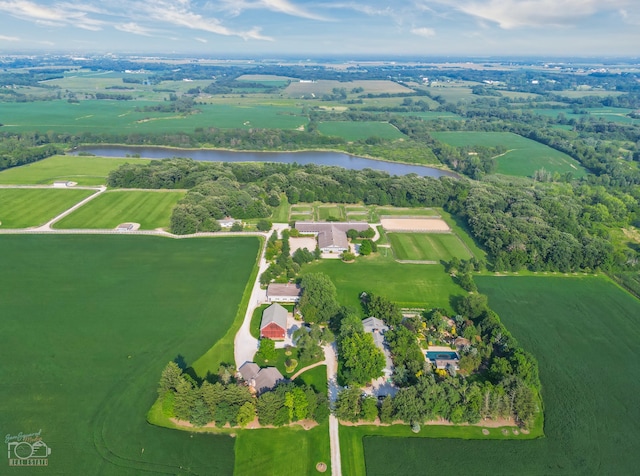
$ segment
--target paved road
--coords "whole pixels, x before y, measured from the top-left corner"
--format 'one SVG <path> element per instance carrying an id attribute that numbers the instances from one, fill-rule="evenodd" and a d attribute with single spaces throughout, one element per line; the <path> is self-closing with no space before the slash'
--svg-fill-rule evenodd
<path id="1" fill-rule="evenodd" d="M 324 347 L 325 359 L 327 366 L 328 390 L 328 395 L 331 407 L 333 409 L 340 389 L 337 382 L 337 367 L 338 369 L 336 344 L 335 342 Z M 332 412 L 329 418 L 329 422 L 331 459 L 332 476 L 342 476 L 341 465 L 341 460 L 339 438 L 339 423 L 337 418 Z"/>

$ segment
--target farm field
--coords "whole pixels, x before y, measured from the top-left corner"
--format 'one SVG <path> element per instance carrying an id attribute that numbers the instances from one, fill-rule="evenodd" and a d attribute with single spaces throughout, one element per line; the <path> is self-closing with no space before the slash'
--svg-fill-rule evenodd
<path id="1" fill-rule="evenodd" d="M 504 441 L 499 443 L 471 440 L 366 437 L 363 441 L 367 475 L 395 474 L 402 475 L 418 474 L 426 466 L 435 474 L 556 475 L 597 474 L 635 474 L 640 463 L 640 455 L 635 449 L 640 430 L 640 409 L 637 404 L 637 396 L 640 391 L 640 369 L 637 365 L 637 342 L 640 336 L 640 302 L 605 278 L 593 277 L 572 278 L 562 277 L 482 277 L 475 278 L 480 291 L 488 295 L 490 304 L 510 331 L 539 361 L 545 408 L 545 438 L 529 441 Z"/>
<path id="2" fill-rule="evenodd" d="M 0 184 L 50 184 L 58 180 L 69 180 L 74 181 L 81 185 L 98 185 L 105 184 L 109 172 L 126 163 L 144 164 L 150 161 L 145 159 L 88 157 L 84 156 L 54 156 L 30 164 L 5 170 L 0 173 Z"/>
<path id="3" fill-rule="evenodd" d="M 443 261 L 448 262 L 454 257 L 461 259 L 468 259 L 473 258 L 471 254 L 458 237 L 452 233 L 387 233 L 387 236 L 391 243 L 395 255 L 397 259 L 402 260 Z"/>
<path id="4" fill-rule="evenodd" d="M 157 237 L 127 236 L 11 236 L 0 236 L 0 300 L 4 306 L 0 323 L 0 358 L 5 362 L 0 369 L 0 426 L 7 435 L 42 430 L 42 437 L 52 450 L 48 471 L 58 474 L 139 475 L 145 473 L 196 474 L 231 474 L 234 466 L 234 440 L 226 436 L 181 432 L 149 425 L 144 418 L 156 397 L 156 385 L 164 365 L 179 356 L 189 365 L 224 335 L 237 313 L 237 307 L 255 263 L 259 240 L 255 238 L 226 238 L 178 240 Z M 2 474 L 25 473 L 22 468 Z"/>
<path id="5" fill-rule="evenodd" d="M 44 224 L 48 221 L 94 193 L 94 190 L 35 189 L 0 189 L 0 225 L 3 229 L 32 227 Z"/>
<path id="6" fill-rule="evenodd" d="M 112 229 L 124 222 L 140 223 L 140 229 L 168 228 L 172 209 L 180 199 L 187 193 L 183 191 L 123 191 L 117 190 L 104 193 L 56 223 L 53 228 L 70 229 L 82 228 L 99 229 Z"/>
<path id="7" fill-rule="evenodd" d="M 395 82 L 386 80 L 360 80 L 345 82 L 334 80 L 318 80 L 313 82 L 292 82 L 285 90 L 285 94 L 289 96 L 294 96 L 313 95 L 320 96 L 324 94 L 330 94 L 334 88 L 345 88 L 348 94 L 352 89 L 360 87 L 364 89 L 363 94 L 371 93 L 375 94 L 388 93 L 403 93 L 412 92 L 412 90 Z"/>
<path id="8" fill-rule="evenodd" d="M 376 214 L 381 217 L 386 216 L 390 216 L 399 217 L 403 216 L 407 217 L 434 216 L 439 216 L 439 211 L 432 208 L 394 208 L 390 207 L 386 208 L 377 207 L 375 210 Z"/>
<path id="9" fill-rule="evenodd" d="M 339 220 L 344 220 L 345 216 L 344 211 L 344 207 L 338 205 L 334 206 L 317 206 L 317 213 L 318 219 L 324 221 L 331 217 L 341 219 Z"/>
<path id="10" fill-rule="evenodd" d="M 491 147 L 501 145 L 507 148 L 507 152 L 503 155 L 496 158 L 497 166 L 497 173 L 518 176 L 532 176 L 536 170 L 543 168 L 552 173 L 557 172 L 561 174 L 569 172 L 576 177 L 583 177 L 587 173 L 577 161 L 565 154 L 535 141 L 507 132 L 433 132 L 433 138 L 454 146 L 484 146 Z"/>
<path id="11" fill-rule="evenodd" d="M 8 131 L 48 131 L 72 133 L 90 132 L 95 133 L 150 132 L 174 132 L 185 131 L 190 132 L 199 127 L 238 128 L 249 128 L 253 127 L 270 128 L 295 129 L 307 123 L 308 119 L 301 115 L 301 108 L 288 106 L 213 104 L 197 106 L 199 113 L 184 115 L 169 113 L 136 111 L 137 108 L 162 104 L 154 101 L 126 101 L 86 100 L 76 104 L 65 101 L 50 101 L 45 109 L 38 103 L 3 103 L 3 112 L 11 119 L 11 123 L 3 126 Z"/>
<path id="12" fill-rule="evenodd" d="M 393 113 L 395 114 L 405 116 L 419 117 L 425 120 L 447 119 L 448 120 L 463 120 L 462 116 L 460 116 L 454 113 L 443 111 L 426 111 L 422 112 L 411 112 Z"/>
<path id="13" fill-rule="evenodd" d="M 384 296 L 403 307 L 415 308 L 440 307 L 451 310 L 450 297 L 463 295 L 465 291 L 455 284 L 452 278 L 444 272 L 444 268 L 440 265 L 426 266 L 418 264 L 403 264 L 395 262 L 392 256 L 385 257 L 377 253 L 370 256 L 358 259 L 355 263 L 347 264 L 337 260 L 322 260 L 311 263 L 303 268 L 303 273 L 322 272 L 330 276 L 337 289 L 339 303 L 361 310 L 359 295 L 363 290 Z"/>
<path id="14" fill-rule="evenodd" d="M 324 135 L 341 137 L 349 141 L 363 140 L 372 137 L 377 137 L 385 139 L 397 139 L 405 137 L 397 128 L 386 122 L 375 122 L 371 121 L 363 122 L 339 121 L 333 121 L 331 122 L 322 122 L 318 124 L 319 131 Z"/>

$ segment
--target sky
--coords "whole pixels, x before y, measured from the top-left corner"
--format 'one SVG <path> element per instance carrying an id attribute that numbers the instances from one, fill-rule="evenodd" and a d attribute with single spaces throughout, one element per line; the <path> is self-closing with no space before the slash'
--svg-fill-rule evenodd
<path id="1" fill-rule="evenodd" d="M 179 54 L 186 53 L 225 57 L 334 56 L 488 56 L 640 56 L 640 0 L 279 0 L 0 0 L 0 54 L 16 52 L 87 52 Z"/>

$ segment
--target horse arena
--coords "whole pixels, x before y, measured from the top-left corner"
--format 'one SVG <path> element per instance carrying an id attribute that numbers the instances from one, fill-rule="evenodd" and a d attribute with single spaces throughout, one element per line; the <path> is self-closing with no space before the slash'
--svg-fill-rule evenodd
<path id="1" fill-rule="evenodd" d="M 452 230 L 442 218 L 382 218 L 381 223 L 386 232 L 421 232 L 444 233 L 448 233 Z"/>

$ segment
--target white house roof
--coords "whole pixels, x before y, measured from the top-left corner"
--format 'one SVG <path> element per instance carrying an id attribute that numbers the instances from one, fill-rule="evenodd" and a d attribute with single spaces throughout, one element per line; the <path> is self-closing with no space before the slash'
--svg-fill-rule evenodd
<path id="1" fill-rule="evenodd" d="M 272 283 L 268 285 L 267 292 L 267 297 L 300 297 L 301 293 L 301 289 L 300 285 L 296 284 L 288 283 L 284 284 L 278 283 Z"/>
<path id="2" fill-rule="evenodd" d="M 275 303 L 265 309 L 262 315 L 262 319 L 260 327 L 261 330 L 271 323 L 276 323 L 280 328 L 287 329 L 287 317 L 288 313 L 286 309 L 279 304 Z"/>

